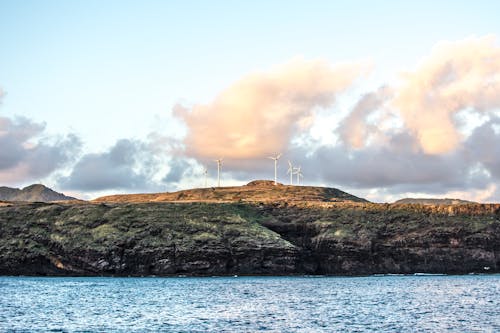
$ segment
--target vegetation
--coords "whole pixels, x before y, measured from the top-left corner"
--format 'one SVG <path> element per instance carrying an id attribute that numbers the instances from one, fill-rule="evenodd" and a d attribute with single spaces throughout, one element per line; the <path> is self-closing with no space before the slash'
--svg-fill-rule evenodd
<path id="1" fill-rule="evenodd" d="M 273 181 L 252 181 L 245 186 L 206 188 L 186 190 L 170 193 L 113 195 L 98 198 L 93 201 L 98 202 L 119 203 L 132 202 L 240 202 L 291 202 L 295 203 L 300 202 L 367 202 L 366 200 L 334 188 L 303 186 L 274 185 Z"/>
<path id="2" fill-rule="evenodd" d="M 301 186 L 274 185 L 266 181 L 256 181 L 240 187 L 198 189 L 169 193 L 112 196 L 98 199 L 93 203 L 71 201 L 64 203 L 22 203 L 2 202 L 0 206 L 0 274 L 155 275 L 188 274 L 206 275 L 221 274 L 352 274 L 434 272 L 495 272 L 499 270 L 500 246 L 500 205 L 466 204 L 462 205 L 374 204 L 336 189 Z"/>
<path id="3" fill-rule="evenodd" d="M 428 272 L 441 273 L 498 272 L 500 265 L 500 205 L 467 205 L 447 206 L 374 204 L 358 202 L 279 202 L 249 202 L 215 203 L 211 202 L 85 203 L 22 203 L 0 205 L 0 274 L 149 275 L 193 274 L 200 275 L 227 274 L 359 274 Z"/>

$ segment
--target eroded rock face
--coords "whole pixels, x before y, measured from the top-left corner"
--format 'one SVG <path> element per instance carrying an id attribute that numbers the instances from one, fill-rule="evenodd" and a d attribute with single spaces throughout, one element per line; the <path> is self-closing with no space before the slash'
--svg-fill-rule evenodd
<path id="1" fill-rule="evenodd" d="M 0 274 L 17 275 L 178 275 L 328 274 L 353 275 L 384 273 L 441 273 L 500 272 L 500 205 L 425 206 L 354 203 L 349 204 L 225 203 L 53 204 L 35 203 L 0 206 Z"/>

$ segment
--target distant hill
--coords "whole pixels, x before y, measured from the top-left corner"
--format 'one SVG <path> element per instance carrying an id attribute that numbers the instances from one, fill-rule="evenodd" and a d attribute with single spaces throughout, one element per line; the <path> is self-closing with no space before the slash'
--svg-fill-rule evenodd
<path id="1" fill-rule="evenodd" d="M 447 198 L 443 199 L 423 198 L 406 198 L 395 201 L 395 204 L 413 204 L 436 205 L 452 205 L 471 204 L 475 204 L 475 202 L 459 199 L 453 199 Z"/>
<path id="2" fill-rule="evenodd" d="M 306 186 L 295 186 L 279 184 L 275 185 L 273 181 L 263 180 L 255 180 L 243 186 L 202 188 L 162 193 L 140 194 L 112 195 L 98 198 L 92 201 L 101 202 L 312 202 L 368 202 L 368 201 L 337 189 L 333 188 Z"/>
<path id="3" fill-rule="evenodd" d="M 22 189 L 6 187 L 4 186 L 0 187 L 0 200 L 7 201 L 17 201 L 40 202 L 62 201 L 67 200 L 76 200 L 75 198 L 67 196 L 61 193 L 56 192 L 49 188 L 41 184 L 33 184 Z"/>

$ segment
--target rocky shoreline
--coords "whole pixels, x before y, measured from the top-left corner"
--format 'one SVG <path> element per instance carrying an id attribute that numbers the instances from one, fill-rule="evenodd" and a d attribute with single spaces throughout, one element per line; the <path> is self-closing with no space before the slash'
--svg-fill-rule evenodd
<path id="1" fill-rule="evenodd" d="M 354 275 L 426 273 L 441 274 L 500 273 L 500 204 L 479 204 L 448 206 L 308 202 L 298 203 L 210 203 L 206 202 L 112 203 L 5 203 L 0 206 L 0 275 L 65 276 L 162 276 L 263 275 Z"/>

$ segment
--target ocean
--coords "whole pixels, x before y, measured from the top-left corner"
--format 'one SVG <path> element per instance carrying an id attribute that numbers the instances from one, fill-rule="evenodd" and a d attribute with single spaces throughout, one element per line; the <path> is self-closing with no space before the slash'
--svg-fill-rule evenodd
<path id="1" fill-rule="evenodd" d="M 459 332 L 500 332 L 500 275 L 468 275 L 464 276 L 380 276 L 358 277 L 188 277 L 160 278 L 155 277 L 135 278 L 91 277 L 0 277 L 0 332 L 236 332 Z"/>

